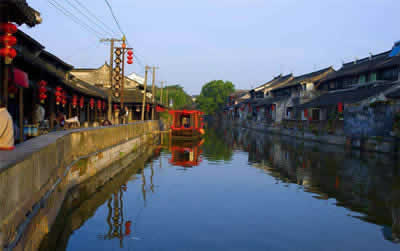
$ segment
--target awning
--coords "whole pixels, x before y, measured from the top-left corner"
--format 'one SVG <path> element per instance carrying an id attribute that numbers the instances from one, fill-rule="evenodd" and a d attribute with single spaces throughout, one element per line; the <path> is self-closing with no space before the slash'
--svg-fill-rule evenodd
<path id="1" fill-rule="evenodd" d="M 17 68 L 13 68 L 12 71 L 12 75 L 11 73 L 10 75 L 10 84 L 14 83 L 19 87 L 24 88 L 28 88 L 29 86 L 29 82 L 27 73 Z M 11 70 L 10 68 L 10 74 L 11 72 Z"/>

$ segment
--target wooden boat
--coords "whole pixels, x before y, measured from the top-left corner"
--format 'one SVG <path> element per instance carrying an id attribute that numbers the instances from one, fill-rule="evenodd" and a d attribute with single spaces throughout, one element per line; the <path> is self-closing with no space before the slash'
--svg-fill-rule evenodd
<path id="1" fill-rule="evenodd" d="M 172 140 L 195 140 L 201 138 L 204 134 L 204 124 L 202 115 L 205 113 L 197 110 L 170 110 L 169 113 L 172 117 L 171 134 Z"/>

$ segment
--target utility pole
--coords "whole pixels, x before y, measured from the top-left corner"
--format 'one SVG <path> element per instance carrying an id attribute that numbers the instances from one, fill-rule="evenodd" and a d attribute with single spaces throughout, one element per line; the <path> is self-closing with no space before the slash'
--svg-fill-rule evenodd
<path id="1" fill-rule="evenodd" d="M 145 74 L 144 89 L 142 105 L 141 120 L 144 121 L 145 115 L 146 98 L 147 85 L 148 71 L 150 67 L 149 66 L 145 66 Z"/>
<path id="2" fill-rule="evenodd" d="M 163 105 L 163 87 L 164 81 L 161 81 L 161 86 L 160 101 L 161 105 Z"/>
<path id="3" fill-rule="evenodd" d="M 166 85 L 166 97 L 167 101 L 166 99 L 167 103 L 167 108 L 169 108 L 169 101 L 168 92 L 168 88 Z"/>
<path id="4" fill-rule="evenodd" d="M 152 107 L 152 120 L 156 119 L 155 118 L 155 111 L 156 101 L 155 94 L 156 96 L 155 89 L 155 75 L 156 69 L 160 69 L 157 67 L 153 66 L 152 68 L 153 73 L 152 82 L 152 104 L 153 102 Z"/>
<path id="5" fill-rule="evenodd" d="M 107 90 L 108 98 L 108 111 L 107 118 L 110 122 L 111 121 L 112 115 L 112 102 L 111 97 L 112 93 L 113 81 L 113 62 L 114 46 L 114 42 L 123 42 L 123 40 L 121 39 L 109 38 L 111 39 L 100 39 L 100 42 L 110 42 L 110 70 L 109 75 L 110 87 L 108 91 Z"/>

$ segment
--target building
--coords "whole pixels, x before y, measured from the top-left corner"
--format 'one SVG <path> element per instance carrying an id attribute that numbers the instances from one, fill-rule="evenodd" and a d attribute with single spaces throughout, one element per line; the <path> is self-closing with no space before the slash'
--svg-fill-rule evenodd
<path id="1" fill-rule="evenodd" d="M 77 78 L 82 80 L 97 87 L 105 89 L 109 89 L 111 87 L 110 82 L 110 66 L 106 62 L 101 66 L 97 68 L 77 68 L 70 71 L 70 74 Z M 138 88 L 143 85 L 143 82 L 136 77 L 132 79 L 132 78 L 125 76 L 124 83 L 124 89 L 134 89 Z M 130 76 L 134 76 L 132 73 Z"/>
<path id="2" fill-rule="evenodd" d="M 273 104 L 275 105 L 274 109 L 276 114 L 274 121 L 279 122 L 283 120 L 306 120 L 304 114 L 300 111 L 295 109 L 296 106 L 307 102 L 318 96 L 318 92 L 316 92 L 315 84 L 320 80 L 325 77 L 329 74 L 335 72 L 335 71 L 332 67 L 328 67 L 317 71 L 294 77 L 292 80 L 284 84 L 279 87 L 275 88 L 270 91 L 270 96 L 275 100 Z"/>

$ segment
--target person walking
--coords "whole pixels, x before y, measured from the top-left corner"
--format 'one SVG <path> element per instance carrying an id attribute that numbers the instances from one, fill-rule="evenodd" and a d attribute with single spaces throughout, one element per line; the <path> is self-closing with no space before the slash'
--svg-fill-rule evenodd
<path id="1" fill-rule="evenodd" d="M 2 103 L 0 99 L 0 151 L 3 150 L 12 150 L 15 148 L 14 145 L 14 135 L 13 122 L 12 118 L 7 109 Z"/>

